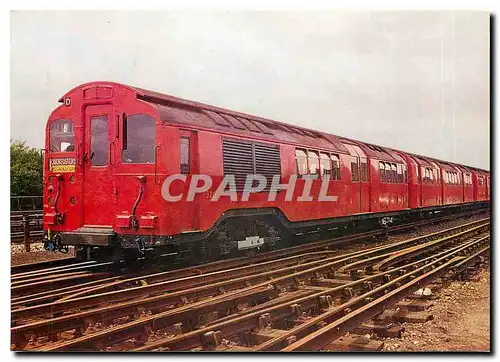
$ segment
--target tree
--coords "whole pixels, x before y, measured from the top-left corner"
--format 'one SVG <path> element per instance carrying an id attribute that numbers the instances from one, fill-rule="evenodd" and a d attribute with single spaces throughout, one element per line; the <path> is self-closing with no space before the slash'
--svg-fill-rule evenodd
<path id="1" fill-rule="evenodd" d="M 25 141 L 12 141 L 11 139 L 10 145 L 11 167 L 10 165 L 11 179 L 11 196 L 21 196 L 42 195 L 43 187 L 43 160 L 39 149 L 27 146 Z"/>

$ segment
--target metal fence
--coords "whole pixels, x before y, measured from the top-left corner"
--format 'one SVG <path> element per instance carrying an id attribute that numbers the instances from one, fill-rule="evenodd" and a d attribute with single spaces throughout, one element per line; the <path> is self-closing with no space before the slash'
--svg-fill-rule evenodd
<path id="1" fill-rule="evenodd" d="M 18 243 L 24 242 L 25 246 L 26 252 L 30 252 L 30 245 L 31 241 L 43 240 L 43 217 L 42 210 L 37 210 L 35 211 L 23 211 L 11 212 L 10 228 L 11 234 L 11 242 Z"/>
<path id="2" fill-rule="evenodd" d="M 11 211 L 37 210 L 43 210 L 43 196 L 11 196 Z"/>

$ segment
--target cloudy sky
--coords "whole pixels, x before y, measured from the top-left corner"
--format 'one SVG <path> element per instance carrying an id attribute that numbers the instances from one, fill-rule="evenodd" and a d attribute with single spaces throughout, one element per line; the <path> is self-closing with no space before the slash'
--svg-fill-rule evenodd
<path id="1" fill-rule="evenodd" d="M 25 140 L 32 146 L 43 147 L 45 121 L 62 94 L 80 83 L 96 80 L 109 80 L 138 86 L 181 97 L 399 149 L 483 168 L 489 169 L 490 130 L 489 93 L 489 14 L 484 12 L 198 12 L 191 11 L 117 12 L 32 12 L 18 11 L 11 14 L 11 138 Z"/>

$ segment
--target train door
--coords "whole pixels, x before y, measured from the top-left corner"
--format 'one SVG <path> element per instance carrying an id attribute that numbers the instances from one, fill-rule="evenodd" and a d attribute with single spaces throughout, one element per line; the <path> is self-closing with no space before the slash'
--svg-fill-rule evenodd
<path id="1" fill-rule="evenodd" d="M 424 171 L 424 168 L 415 158 L 411 157 L 410 158 L 413 162 L 415 165 L 417 183 L 416 188 L 416 194 L 417 207 L 423 207 L 423 180 L 422 176 Z"/>
<path id="2" fill-rule="evenodd" d="M 358 145 L 346 144 L 344 143 L 351 156 L 351 177 L 353 184 L 353 192 L 357 193 L 356 201 L 358 205 L 353 207 L 352 212 L 370 212 L 370 189 L 371 185 L 369 175 L 369 161 L 364 151 Z"/>
<path id="3" fill-rule="evenodd" d="M 113 150 L 114 138 L 114 130 L 112 108 L 110 105 L 100 105 L 98 106 L 88 106 L 85 110 L 85 114 L 83 152 L 82 162 L 84 179 L 84 194 L 83 209 L 84 226 L 97 227 L 111 227 L 113 222 L 114 214 L 111 210 L 107 210 L 108 204 L 105 200 L 109 200 L 109 195 L 113 194 L 113 182 L 112 157 L 109 152 Z"/>
<path id="4" fill-rule="evenodd" d="M 486 176 L 486 200 L 490 200 L 491 196 L 490 185 L 490 176 Z"/>
<path id="5" fill-rule="evenodd" d="M 421 176 L 421 172 L 419 164 L 413 160 L 415 167 L 416 186 L 415 189 L 415 195 L 414 199 L 416 200 L 416 205 L 415 205 L 417 208 L 422 206 L 422 191 L 421 182 L 422 184 Z"/>
<path id="6" fill-rule="evenodd" d="M 200 173 L 199 172 L 197 153 L 197 131 L 180 130 L 180 173 L 187 175 L 188 181 L 187 179 L 186 185 L 190 185 L 190 179 L 191 175 Z M 200 204 L 201 200 L 201 195 L 197 194 L 192 202 L 188 202 L 184 203 L 186 208 L 185 212 L 187 216 L 191 221 L 191 230 L 199 230 L 200 226 L 200 215 L 198 210 L 202 209 Z"/>

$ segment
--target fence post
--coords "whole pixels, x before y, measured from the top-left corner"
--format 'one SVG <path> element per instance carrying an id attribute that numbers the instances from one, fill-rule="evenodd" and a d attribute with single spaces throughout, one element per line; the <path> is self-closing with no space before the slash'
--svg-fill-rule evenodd
<path id="1" fill-rule="evenodd" d="M 27 215 L 23 215 L 23 221 L 24 237 L 25 252 L 30 252 L 30 216 L 26 214 Z"/>

